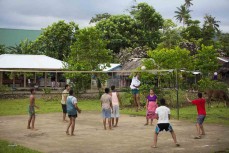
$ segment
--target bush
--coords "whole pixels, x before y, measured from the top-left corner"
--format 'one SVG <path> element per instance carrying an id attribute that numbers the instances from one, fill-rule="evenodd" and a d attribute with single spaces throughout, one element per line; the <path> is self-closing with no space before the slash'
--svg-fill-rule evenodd
<path id="1" fill-rule="evenodd" d="M 225 84 L 225 83 L 214 80 L 212 80 L 208 78 L 204 78 L 205 79 L 201 79 L 199 82 L 198 80 L 198 87 L 199 91 L 203 91 L 201 92 L 208 90 L 208 89 L 217 90 L 222 90 L 227 92 L 227 88 L 228 88 L 227 84 Z"/>
<path id="2" fill-rule="evenodd" d="M 45 94 L 50 94 L 51 93 L 51 89 L 49 88 L 44 88 L 43 91 Z"/>
<path id="3" fill-rule="evenodd" d="M 10 88 L 8 86 L 4 85 L 0 85 L 0 92 L 5 92 L 10 91 Z"/>

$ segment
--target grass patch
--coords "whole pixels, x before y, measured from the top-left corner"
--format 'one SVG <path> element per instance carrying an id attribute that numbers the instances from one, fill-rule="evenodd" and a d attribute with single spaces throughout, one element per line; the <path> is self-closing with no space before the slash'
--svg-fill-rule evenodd
<path id="1" fill-rule="evenodd" d="M 10 143 L 10 142 L 2 140 L 0 140 L 0 152 L 3 153 L 42 153 L 37 151 L 36 151 L 22 146 Z"/>
<path id="2" fill-rule="evenodd" d="M 4 99 L 0 99 L 0 116 L 11 115 L 23 115 L 28 114 L 28 109 L 29 99 L 12 99 L 8 100 Z M 222 105 L 218 107 L 214 106 L 213 108 L 207 108 L 207 116 L 205 122 L 206 123 L 211 123 L 229 125 L 229 113 L 228 108 L 226 108 Z M 61 106 L 60 102 L 56 101 L 51 101 L 45 102 L 44 100 L 40 99 L 36 99 L 36 104 L 41 108 L 36 112 L 42 114 L 47 113 L 58 112 L 62 112 Z M 180 108 L 180 119 L 186 120 L 194 122 L 196 121 L 197 112 L 195 106 L 190 106 L 186 107 Z M 80 101 L 79 99 L 79 107 L 84 111 L 101 111 L 101 107 L 100 102 L 99 100 L 84 100 Z M 145 116 L 146 113 L 144 109 L 142 111 L 136 112 L 134 108 L 125 108 L 120 111 L 122 115 L 123 114 Z M 176 109 L 171 109 L 171 112 L 172 118 L 177 119 L 177 114 Z"/>
<path id="3" fill-rule="evenodd" d="M 13 115 L 23 115 L 28 114 L 28 111 L 29 99 L 1 99 L 0 102 L 0 116 Z M 57 101 L 49 101 L 47 102 L 42 99 L 36 99 L 36 106 L 37 104 L 40 108 L 41 109 L 36 109 L 36 112 L 41 114 L 48 113 L 58 112 L 62 112 L 61 103 Z M 79 105 L 80 109 L 85 110 L 91 111 L 92 110 L 100 110 L 100 104 L 98 100 L 86 100 L 82 101 L 79 101 Z"/>

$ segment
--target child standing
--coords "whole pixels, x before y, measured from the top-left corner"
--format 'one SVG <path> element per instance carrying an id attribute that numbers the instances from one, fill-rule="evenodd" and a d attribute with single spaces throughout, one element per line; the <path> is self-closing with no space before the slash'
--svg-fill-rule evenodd
<path id="1" fill-rule="evenodd" d="M 30 97 L 30 102 L 28 110 L 29 112 L 29 117 L 28 122 L 27 129 L 38 130 L 34 128 L 35 120 L 35 106 L 38 110 L 39 108 L 39 107 L 35 105 L 35 89 L 30 89 L 31 94 Z M 32 126 L 29 125 L 32 123 Z"/>
<path id="2" fill-rule="evenodd" d="M 115 86 L 111 86 L 112 93 L 111 91 L 112 101 L 113 111 L 111 115 L 112 121 L 112 126 L 117 127 L 118 125 L 119 115 L 119 111 L 120 99 L 119 95 L 115 90 Z M 114 125 L 115 120 L 114 122 L 114 118 L 116 121 L 116 122 Z"/>
<path id="3" fill-rule="evenodd" d="M 156 116 L 155 111 L 158 106 L 157 103 L 157 97 L 154 93 L 153 89 L 150 89 L 150 94 L 147 96 L 146 101 L 147 101 L 146 104 L 146 124 L 144 125 L 148 125 L 149 123 L 149 119 L 151 119 L 151 126 L 153 122 L 153 119 L 156 119 Z"/>
<path id="4" fill-rule="evenodd" d="M 154 140 L 153 146 L 151 147 L 156 148 L 157 146 L 157 139 L 159 132 L 165 130 L 165 131 L 169 131 L 171 134 L 173 139 L 176 146 L 180 146 L 177 142 L 175 133 L 170 123 L 169 124 L 170 114 L 170 110 L 169 108 L 165 106 L 165 99 L 161 99 L 160 102 L 161 106 L 157 108 L 155 112 L 157 116 L 158 121 L 157 125 L 155 129 Z"/>
<path id="5" fill-rule="evenodd" d="M 69 129 L 71 126 L 71 136 L 74 136 L 75 122 L 75 120 L 77 116 L 77 110 L 80 114 L 81 112 L 82 111 L 78 108 L 77 104 L 77 100 L 76 97 L 73 96 L 73 90 L 70 90 L 69 93 L 69 97 L 68 95 L 66 103 L 67 107 L 67 111 L 70 121 L 67 127 L 66 134 L 69 135 Z"/>
<path id="6" fill-rule="evenodd" d="M 186 96 L 187 101 L 195 105 L 196 105 L 197 109 L 198 116 L 197 117 L 197 125 L 196 123 L 197 131 L 197 136 L 193 138 L 197 139 L 201 139 L 201 135 L 205 135 L 205 133 L 203 125 L 204 120 L 206 116 L 206 112 L 205 105 L 206 101 L 203 97 L 202 99 L 202 93 L 198 93 L 198 99 L 192 100 L 193 101 L 189 100 L 188 96 L 187 98 L 187 93 Z"/>
<path id="7" fill-rule="evenodd" d="M 104 130 L 106 130 L 106 119 L 108 119 L 109 128 L 110 130 L 112 129 L 111 126 L 111 113 L 113 108 L 112 105 L 112 99 L 109 93 L 110 92 L 109 88 L 105 88 L 105 93 L 102 95 L 100 100 L 101 100 L 102 113 L 103 119 Z"/>

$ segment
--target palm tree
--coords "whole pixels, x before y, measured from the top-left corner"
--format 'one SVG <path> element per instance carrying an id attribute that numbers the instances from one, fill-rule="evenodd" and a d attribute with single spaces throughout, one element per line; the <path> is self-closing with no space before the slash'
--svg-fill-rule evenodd
<path id="1" fill-rule="evenodd" d="M 189 12 L 190 14 L 190 10 L 185 7 L 185 5 L 180 5 L 182 6 L 176 8 L 179 10 L 174 12 L 178 15 L 173 16 L 177 19 L 175 20 L 178 20 L 180 23 L 183 22 L 183 27 L 185 23 L 186 24 L 189 19 L 191 18 Z"/>
<path id="2" fill-rule="evenodd" d="M 204 18 L 205 19 L 204 24 L 205 29 L 207 27 L 213 28 L 216 32 L 217 32 L 221 31 L 219 29 L 219 24 L 217 24 L 221 22 L 219 21 L 218 21 L 215 19 L 216 18 L 210 15 L 206 14 Z"/>
<path id="3" fill-rule="evenodd" d="M 185 0 L 185 2 L 184 6 L 187 8 L 188 8 L 192 5 L 194 4 L 190 2 L 193 0 Z"/>

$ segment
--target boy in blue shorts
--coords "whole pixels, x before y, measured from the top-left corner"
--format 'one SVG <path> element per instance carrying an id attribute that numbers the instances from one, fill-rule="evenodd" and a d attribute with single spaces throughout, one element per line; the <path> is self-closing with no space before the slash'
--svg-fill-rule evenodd
<path id="1" fill-rule="evenodd" d="M 156 109 L 155 113 L 158 120 L 158 121 L 157 125 L 155 129 L 154 140 L 153 146 L 150 147 L 155 148 L 157 147 L 157 139 L 159 132 L 164 131 L 162 130 L 169 131 L 171 134 L 175 144 L 177 147 L 180 146 L 177 142 L 175 133 L 170 123 L 169 124 L 170 114 L 170 110 L 169 108 L 165 106 L 165 99 L 161 99 L 160 102 L 161 106 L 157 108 Z"/>
<path id="2" fill-rule="evenodd" d="M 111 113 L 113 109 L 112 104 L 112 99 L 110 94 L 108 93 L 110 92 L 109 88 L 105 88 L 105 93 L 102 95 L 100 100 L 101 100 L 102 113 L 103 119 L 104 130 L 106 130 L 106 119 L 108 119 L 109 128 L 110 130 L 112 129 L 111 126 Z"/>

